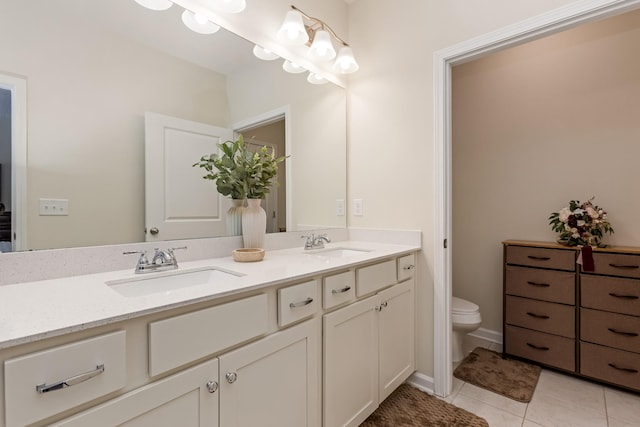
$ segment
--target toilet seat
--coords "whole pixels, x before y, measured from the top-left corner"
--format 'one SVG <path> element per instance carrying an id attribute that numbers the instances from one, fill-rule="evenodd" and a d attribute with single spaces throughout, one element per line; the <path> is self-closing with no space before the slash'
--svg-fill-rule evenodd
<path id="1" fill-rule="evenodd" d="M 453 314 L 471 314 L 475 313 L 479 311 L 479 306 L 469 301 L 456 297 L 452 297 L 452 301 L 451 308 Z"/>

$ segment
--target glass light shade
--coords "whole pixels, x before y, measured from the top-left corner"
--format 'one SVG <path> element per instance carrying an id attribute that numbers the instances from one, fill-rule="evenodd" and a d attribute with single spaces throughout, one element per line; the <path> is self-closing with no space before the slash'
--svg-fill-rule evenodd
<path id="1" fill-rule="evenodd" d="M 169 0 L 134 0 L 139 4 L 149 9 L 159 11 L 165 10 L 171 7 L 173 3 Z"/>
<path id="2" fill-rule="evenodd" d="M 295 74 L 302 73 L 306 71 L 306 69 L 299 65 L 294 62 L 293 62 L 286 60 L 283 63 L 282 68 L 287 72 Z"/>
<path id="3" fill-rule="evenodd" d="M 334 64 L 334 69 L 338 72 L 343 74 L 347 74 L 355 72 L 360 68 L 356 61 L 352 49 L 348 46 L 342 46 L 339 51 L 336 60 Z"/>
<path id="4" fill-rule="evenodd" d="M 279 58 L 279 56 L 271 51 L 262 47 L 258 45 L 255 45 L 253 49 L 253 54 L 258 58 L 264 60 L 274 60 L 278 58 Z"/>
<path id="5" fill-rule="evenodd" d="M 284 43 L 295 45 L 303 45 L 308 42 L 309 38 L 303 23 L 302 15 L 297 10 L 290 10 L 287 14 L 283 23 L 277 34 L 278 40 Z"/>
<path id="6" fill-rule="evenodd" d="M 333 59 L 336 55 L 335 50 L 331 42 L 331 38 L 329 33 L 325 30 L 320 30 L 315 33 L 314 39 L 310 48 L 307 54 L 308 57 L 313 60 L 321 60 L 325 61 Z"/>
<path id="7" fill-rule="evenodd" d="M 238 13 L 243 11 L 246 7 L 246 0 L 214 0 L 213 4 L 215 8 L 223 12 L 232 13 Z"/>
<path id="8" fill-rule="evenodd" d="M 182 20 L 185 25 L 190 29 L 195 32 L 202 34 L 212 34 L 218 31 L 220 27 L 212 22 L 205 16 L 198 14 L 196 14 L 188 10 L 185 10 L 182 15 Z"/>
<path id="9" fill-rule="evenodd" d="M 310 72 L 306 80 L 310 83 L 318 85 L 320 84 L 324 84 L 328 82 L 328 80 L 316 73 Z"/>

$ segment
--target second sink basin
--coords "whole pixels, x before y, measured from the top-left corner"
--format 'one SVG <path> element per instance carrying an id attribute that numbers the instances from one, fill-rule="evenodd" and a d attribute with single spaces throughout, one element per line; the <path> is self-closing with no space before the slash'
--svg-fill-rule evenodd
<path id="1" fill-rule="evenodd" d="M 205 267 L 187 270 L 177 270 L 166 273 L 149 273 L 137 277 L 107 281 L 105 283 L 117 292 L 126 297 L 136 297 L 158 293 L 163 293 L 167 294 L 173 291 L 189 287 L 208 284 L 208 285 L 225 284 L 242 276 L 243 274 L 221 269 L 214 267 Z"/>
<path id="2" fill-rule="evenodd" d="M 312 255 L 316 255 L 324 257 L 337 258 L 347 258 L 358 255 L 361 255 L 368 252 L 371 252 L 371 250 L 361 249 L 349 248 L 335 247 L 337 248 L 332 248 L 308 252 L 308 254 Z"/>

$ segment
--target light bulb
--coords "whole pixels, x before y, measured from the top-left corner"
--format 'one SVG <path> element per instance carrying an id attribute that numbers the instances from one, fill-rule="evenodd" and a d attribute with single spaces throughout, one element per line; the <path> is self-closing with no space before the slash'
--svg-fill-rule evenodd
<path id="1" fill-rule="evenodd" d="M 322 76 L 316 73 L 310 72 L 307 78 L 307 82 L 318 85 L 327 83 L 329 81 Z"/>
<path id="2" fill-rule="evenodd" d="M 171 7 L 173 3 L 169 0 L 134 0 L 139 4 L 147 8 L 152 10 L 159 11 L 165 10 Z"/>
<path id="3" fill-rule="evenodd" d="M 329 33 L 325 30 L 318 30 L 315 34 L 312 44 L 307 54 L 308 57 L 313 60 L 329 60 L 333 59 L 336 55 L 336 53 L 331 42 L 331 38 Z"/>
<path id="4" fill-rule="evenodd" d="M 277 34 L 278 40 L 284 43 L 295 45 L 304 45 L 308 40 L 308 36 L 300 12 L 292 10 L 287 13 L 284 21 Z"/>
<path id="5" fill-rule="evenodd" d="M 282 67 L 284 70 L 290 73 L 296 74 L 301 73 L 306 71 L 306 69 L 294 62 L 289 61 L 285 60 Z"/>
<path id="6" fill-rule="evenodd" d="M 195 32 L 202 34 L 212 34 L 218 31 L 220 28 L 218 25 L 210 21 L 209 21 L 207 17 L 201 14 L 197 14 L 188 10 L 184 10 L 182 16 L 182 20 L 185 25 L 190 29 Z"/>
<path id="7" fill-rule="evenodd" d="M 198 24 L 203 25 L 207 23 L 208 21 L 207 17 L 199 13 L 194 13 L 194 19 Z"/>
<path id="8" fill-rule="evenodd" d="M 268 49 L 266 49 L 258 45 L 255 45 L 253 49 L 253 54 L 258 58 L 264 60 L 274 60 L 278 58 L 279 58 L 279 56 Z"/>
<path id="9" fill-rule="evenodd" d="M 334 64 L 334 69 L 339 72 L 343 74 L 347 74 L 355 72 L 359 69 L 359 66 L 354 58 L 352 49 L 348 46 L 342 46 L 339 51 L 337 58 Z"/>

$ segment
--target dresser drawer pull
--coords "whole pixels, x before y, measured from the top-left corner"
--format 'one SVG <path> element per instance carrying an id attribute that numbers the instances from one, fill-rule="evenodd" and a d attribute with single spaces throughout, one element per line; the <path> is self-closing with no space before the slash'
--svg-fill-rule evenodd
<path id="1" fill-rule="evenodd" d="M 638 370 L 636 369 L 628 368 L 624 368 L 616 366 L 615 364 L 609 363 L 608 366 L 609 366 L 617 370 L 618 370 L 630 373 L 638 373 Z"/>
<path id="2" fill-rule="evenodd" d="M 636 265 L 631 265 L 617 264 L 611 263 L 608 265 L 614 268 L 625 269 L 636 269 L 640 268 L 640 266 Z"/>
<path id="3" fill-rule="evenodd" d="M 332 290 L 332 294 L 336 294 L 348 292 L 350 289 L 351 291 L 351 286 L 347 285 L 342 288 L 338 289 L 334 289 Z"/>
<path id="4" fill-rule="evenodd" d="M 544 346 L 538 346 L 527 342 L 526 345 L 534 349 L 543 351 L 547 351 L 551 348 Z"/>
<path id="5" fill-rule="evenodd" d="M 551 317 L 547 315 L 542 315 L 530 312 L 527 312 L 526 314 L 532 317 L 542 319 L 548 319 Z"/>
<path id="6" fill-rule="evenodd" d="M 295 308 L 305 306 L 310 304 L 313 302 L 313 298 L 309 297 L 303 301 L 298 302 L 289 304 L 290 308 Z"/>
<path id="7" fill-rule="evenodd" d="M 415 268 L 415 265 L 411 264 L 412 265 L 407 265 L 403 267 L 403 270 L 407 271 L 412 270 Z"/>
<path id="8" fill-rule="evenodd" d="M 638 333 L 631 332 L 619 331 L 615 329 L 611 328 L 607 328 L 610 332 L 622 335 L 633 337 L 635 337 L 639 335 Z"/>
<path id="9" fill-rule="evenodd" d="M 540 283 L 529 281 L 527 281 L 527 284 L 534 286 L 541 287 L 549 287 L 552 285 L 545 283 Z"/>
<path id="10" fill-rule="evenodd" d="M 551 259 L 550 257 L 545 257 L 535 256 L 529 255 L 528 258 L 534 260 L 543 261 L 547 261 Z"/>
<path id="11" fill-rule="evenodd" d="M 56 382 L 52 384 L 48 384 L 44 383 L 36 386 L 36 391 L 41 394 L 70 387 L 88 380 L 104 372 L 104 364 L 96 366 L 97 369 L 87 372 L 62 380 Z"/>
<path id="12" fill-rule="evenodd" d="M 611 293 L 608 294 L 613 297 L 625 299 L 638 299 L 639 297 L 635 295 L 622 295 L 611 292 Z"/>

